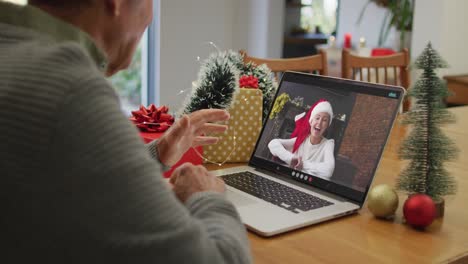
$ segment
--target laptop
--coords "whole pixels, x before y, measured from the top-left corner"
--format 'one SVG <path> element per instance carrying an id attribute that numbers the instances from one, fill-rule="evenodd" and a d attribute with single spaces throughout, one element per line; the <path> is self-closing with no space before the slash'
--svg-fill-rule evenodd
<path id="1" fill-rule="evenodd" d="M 263 127 L 247 166 L 241 166 L 213 171 L 215 175 L 223 178 L 227 187 L 226 196 L 237 208 L 243 222 L 250 230 L 263 236 L 270 236 L 355 213 L 362 207 L 376 171 L 387 140 L 400 107 L 405 91 L 402 87 L 383 85 L 295 72 L 284 72 L 268 117 Z M 322 151 L 327 152 L 314 160 L 310 160 L 311 154 L 304 152 L 299 163 L 297 157 L 289 160 L 282 154 L 275 153 L 274 147 L 280 142 L 288 155 L 298 157 L 301 147 L 294 152 L 291 147 L 301 117 L 306 118 L 310 108 L 315 109 L 322 101 L 328 101 L 328 107 L 321 107 L 320 111 L 332 113 L 331 121 L 324 118 L 328 126 L 314 124 L 309 135 L 303 141 L 304 149 L 324 146 Z M 322 139 L 317 144 L 312 143 L 319 135 Z M 320 132 L 318 136 L 312 133 Z"/>

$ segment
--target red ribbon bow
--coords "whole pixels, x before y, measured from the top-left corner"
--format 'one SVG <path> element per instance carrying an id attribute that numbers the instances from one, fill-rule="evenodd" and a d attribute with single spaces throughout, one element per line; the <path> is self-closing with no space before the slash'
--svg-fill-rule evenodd
<path id="1" fill-rule="evenodd" d="M 133 121 L 140 130 L 148 132 L 163 132 L 167 130 L 174 122 L 174 117 L 168 113 L 169 108 L 166 106 L 157 107 L 153 103 L 146 109 L 142 104 L 139 109 L 139 110 L 131 112 L 133 116 L 129 120 Z"/>
<path id="2" fill-rule="evenodd" d="M 255 77 L 251 75 L 250 76 L 244 75 L 239 79 L 240 88 L 258 88 L 258 78 Z"/>

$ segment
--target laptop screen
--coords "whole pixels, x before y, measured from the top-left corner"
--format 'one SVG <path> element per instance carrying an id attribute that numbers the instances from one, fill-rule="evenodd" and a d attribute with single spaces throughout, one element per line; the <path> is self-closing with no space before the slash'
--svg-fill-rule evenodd
<path id="1" fill-rule="evenodd" d="M 287 72 L 283 76 L 270 112 L 250 161 L 250 165 L 271 171 L 282 176 L 296 180 L 342 196 L 358 203 L 363 203 L 372 181 L 404 92 L 402 88 L 299 73 Z"/>

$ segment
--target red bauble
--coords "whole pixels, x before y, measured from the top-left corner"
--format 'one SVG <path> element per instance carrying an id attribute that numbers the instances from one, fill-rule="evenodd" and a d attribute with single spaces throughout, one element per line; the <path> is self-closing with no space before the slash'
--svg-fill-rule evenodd
<path id="1" fill-rule="evenodd" d="M 414 194 L 409 197 L 404 204 L 403 209 L 404 216 L 407 222 L 411 225 L 418 228 L 423 228 L 428 226 L 432 223 L 435 218 L 436 212 L 436 207 L 434 202 L 431 197 L 425 194 Z"/>

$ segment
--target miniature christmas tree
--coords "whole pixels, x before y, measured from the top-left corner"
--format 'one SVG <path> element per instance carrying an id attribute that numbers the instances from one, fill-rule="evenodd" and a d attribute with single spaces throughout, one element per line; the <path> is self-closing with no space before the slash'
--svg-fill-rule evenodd
<path id="1" fill-rule="evenodd" d="M 444 83 L 436 74 L 435 69 L 448 67 L 446 63 L 432 47 L 430 42 L 420 56 L 416 59 L 415 64 L 416 68 L 424 70 L 422 75 L 407 95 L 414 98 L 413 106 L 409 112 L 405 114 L 403 123 L 411 125 L 412 129 L 410 134 L 405 140 L 400 150 L 400 158 L 410 160 L 410 162 L 406 169 L 402 172 L 397 182 L 397 188 L 410 194 L 415 193 L 422 193 L 431 196 L 435 201 L 439 201 L 444 195 L 454 194 L 456 185 L 453 177 L 449 175 L 443 166 L 444 162 L 455 158 L 457 153 L 457 149 L 450 139 L 443 134 L 439 126 L 448 123 L 453 123 L 454 119 L 445 107 L 443 100 L 449 93 Z"/>
<path id="2" fill-rule="evenodd" d="M 240 53 L 232 51 L 225 51 L 211 54 L 202 64 L 197 81 L 197 86 L 192 95 L 186 103 L 183 112 L 186 114 L 202 109 L 213 108 L 219 108 L 224 109 L 229 107 L 232 102 L 239 87 L 239 78 L 242 76 L 252 76 L 258 79 L 258 88 L 263 92 L 263 121 L 265 121 L 271 104 L 277 88 L 277 83 L 273 77 L 270 69 L 265 65 L 256 65 L 252 63 L 244 63 L 242 55 Z"/>
<path id="3" fill-rule="evenodd" d="M 188 103 L 185 107 L 184 112 L 186 114 L 202 109 L 209 109 L 213 108 L 220 109 L 225 109 L 231 104 L 235 91 L 239 89 L 238 83 L 240 72 L 232 62 L 231 56 L 230 52 L 214 53 L 206 60 L 202 64 L 196 88 Z"/>

